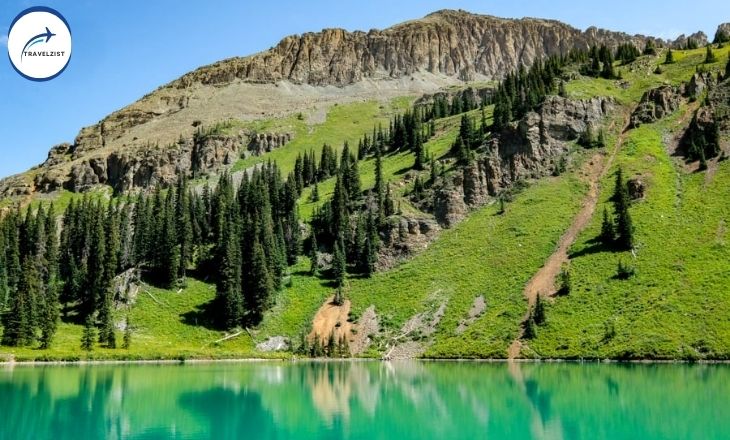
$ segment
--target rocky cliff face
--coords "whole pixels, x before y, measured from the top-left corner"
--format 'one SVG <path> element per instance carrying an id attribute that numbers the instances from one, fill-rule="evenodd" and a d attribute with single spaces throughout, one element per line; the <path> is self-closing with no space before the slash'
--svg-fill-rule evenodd
<path id="1" fill-rule="evenodd" d="M 708 44 L 708 38 L 706 34 L 702 31 L 698 31 L 688 36 L 684 34 L 681 35 L 673 41 L 671 42 L 670 47 L 677 49 L 686 49 L 689 40 L 692 40 L 698 47 L 702 47 Z"/>
<path id="2" fill-rule="evenodd" d="M 109 185 L 117 192 L 121 193 L 137 188 L 149 188 L 159 184 L 166 185 L 174 183 L 179 175 L 196 178 L 217 171 L 224 166 L 233 164 L 237 159 L 251 155 L 259 155 L 284 145 L 292 139 L 291 134 L 263 133 L 250 133 L 242 131 L 235 135 L 215 134 L 182 138 L 176 144 L 161 148 L 156 145 L 148 145 L 142 148 L 114 151 L 106 155 L 96 155 L 86 158 L 78 153 L 74 147 L 68 144 L 62 144 L 53 148 L 46 162 L 38 168 L 34 182 L 36 189 L 45 192 L 63 188 L 76 192 L 82 192 L 99 185 Z M 73 160 L 67 171 L 56 166 Z M 78 156 L 82 159 L 73 161 Z"/>
<path id="3" fill-rule="evenodd" d="M 446 227 L 452 226 L 465 218 L 471 208 L 483 205 L 524 179 L 543 177 L 555 172 L 558 163 L 567 153 L 570 141 L 575 141 L 590 125 L 595 131 L 614 107 L 613 100 L 606 98 L 595 98 L 587 100 L 572 100 L 551 95 L 536 111 L 529 113 L 487 143 L 476 161 L 447 177 L 435 190 L 432 209 L 437 221 Z"/>
<path id="4" fill-rule="evenodd" d="M 340 29 L 326 29 L 321 32 L 286 37 L 271 50 L 250 57 L 230 59 L 197 70 L 172 83 L 169 87 L 186 88 L 196 83 L 209 84 L 224 84 L 239 79 L 258 82 L 272 82 L 284 80 L 315 85 L 347 85 L 369 77 L 396 77 L 422 71 L 460 77 L 464 80 L 473 79 L 479 75 L 491 78 L 498 77 L 521 64 L 529 65 L 537 58 L 568 51 L 573 48 L 588 48 L 593 44 L 605 44 L 612 46 L 625 42 L 644 43 L 647 38 L 591 28 L 584 32 L 556 21 L 535 19 L 510 20 L 458 11 L 444 10 L 433 13 L 422 19 L 404 23 L 382 31 L 350 32 Z"/>
<path id="5" fill-rule="evenodd" d="M 648 38 L 592 28 L 582 31 L 556 21 L 535 19 L 512 20 L 458 11 L 445 10 L 388 29 L 365 32 L 350 32 L 340 29 L 327 29 L 320 32 L 286 37 L 272 49 L 249 57 L 228 59 L 196 70 L 149 94 L 137 102 L 108 116 L 95 125 L 82 129 L 72 144 L 57 147 L 51 153 L 54 159 L 43 164 L 44 172 L 33 180 L 39 190 L 51 190 L 62 185 L 79 191 L 93 184 L 113 182 L 122 189 L 157 181 L 165 181 L 169 173 L 187 168 L 186 159 L 174 159 L 175 154 L 192 155 L 193 145 L 184 145 L 154 150 L 145 148 L 146 144 L 171 145 L 181 136 L 191 137 L 195 122 L 214 123 L 225 118 L 253 119 L 264 117 L 276 111 L 285 113 L 299 110 L 326 95 L 329 101 L 345 100 L 351 95 L 375 97 L 368 87 L 381 93 L 391 85 L 390 94 L 413 94 L 415 85 L 423 92 L 460 81 L 498 78 L 520 65 L 529 65 L 536 59 L 578 48 L 587 48 L 594 44 L 613 46 L 629 41 L 642 48 Z M 225 163 L 230 146 L 217 145 L 199 169 L 211 169 L 210 162 Z M 262 152 L 283 142 L 266 138 L 256 140 L 257 149 Z M 0 181 L 0 195 L 23 190 Z M 425 81 L 396 81 L 418 75 L 429 75 Z"/>

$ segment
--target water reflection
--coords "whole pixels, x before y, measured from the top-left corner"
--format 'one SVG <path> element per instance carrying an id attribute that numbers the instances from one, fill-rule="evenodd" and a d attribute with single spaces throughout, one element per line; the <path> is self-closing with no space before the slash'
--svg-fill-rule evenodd
<path id="1" fill-rule="evenodd" d="M 377 362 L 279 363 L 212 364 L 188 366 L 123 366 L 21 367 L 0 369 L 0 439 L 34 438 L 73 439 L 181 438 L 252 439 L 287 438 L 359 439 L 380 438 L 414 439 L 435 438 L 531 438 L 550 439 L 599 438 L 730 438 L 729 409 L 726 404 L 730 383 L 730 366 L 644 365 L 618 365 L 439 363 L 383 363 Z"/>

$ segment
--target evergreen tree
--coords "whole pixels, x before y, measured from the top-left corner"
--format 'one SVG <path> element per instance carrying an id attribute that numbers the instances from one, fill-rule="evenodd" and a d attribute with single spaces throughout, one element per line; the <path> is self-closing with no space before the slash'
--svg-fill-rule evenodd
<path id="1" fill-rule="evenodd" d="M 529 340 L 536 338 L 536 330 L 535 328 L 536 324 L 533 316 L 535 312 L 531 311 L 529 316 L 524 325 L 524 329 L 523 338 Z"/>
<path id="2" fill-rule="evenodd" d="M 669 48 L 667 53 L 666 56 L 664 64 L 672 64 L 675 62 L 674 59 L 673 52 L 671 48 Z"/>
<path id="3" fill-rule="evenodd" d="M 434 158 L 432 156 L 430 163 L 430 174 L 429 185 L 432 186 L 434 185 L 437 179 L 438 174 L 437 171 L 436 162 Z"/>
<path id="4" fill-rule="evenodd" d="M 260 322 L 274 289 L 272 279 L 266 264 L 266 260 L 263 248 L 260 242 L 256 240 L 253 245 L 253 254 L 250 278 L 252 281 L 251 289 L 247 292 L 246 300 L 246 304 L 249 315 L 249 322 L 254 325 Z"/>
<path id="5" fill-rule="evenodd" d="M 93 351 L 94 341 L 96 337 L 95 333 L 96 333 L 91 316 L 87 316 L 86 318 L 81 341 L 81 349 L 85 351 L 89 352 Z"/>
<path id="6" fill-rule="evenodd" d="M 127 350 L 131 347 L 132 339 L 132 327 L 131 320 L 128 314 L 125 321 L 125 328 L 123 338 L 122 348 Z"/>
<path id="7" fill-rule="evenodd" d="M 38 273 L 35 265 L 30 258 L 25 258 L 22 267 L 22 273 L 17 290 L 10 300 L 10 311 L 5 315 L 2 345 L 17 346 L 27 346 L 34 342 L 33 301 L 37 295 L 40 282 Z"/>
<path id="8" fill-rule="evenodd" d="M 335 282 L 335 286 L 339 289 L 343 287 L 344 285 L 346 270 L 346 263 L 344 250 L 342 249 L 341 240 L 336 240 L 334 247 L 334 251 L 333 255 L 332 266 L 333 277 Z"/>
<path id="9" fill-rule="evenodd" d="M 177 240 L 179 258 L 176 277 L 181 280 L 185 280 L 187 267 L 192 261 L 192 254 L 193 232 L 191 212 L 190 206 L 191 202 L 185 177 L 181 175 L 177 183 L 177 203 L 175 209 Z"/>
<path id="10" fill-rule="evenodd" d="M 538 294 L 536 297 L 536 300 L 534 308 L 534 312 L 533 317 L 535 324 L 539 325 L 543 325 L 545 323 L 546 319 L 544 300 L 542 299 L 542 295 Z"/>
<path id="11" fill-rule="evenodd" d="M 49 349 L 57 329 L 57 325 L 59 317 L 59 301 L 58 256 L 59 252 L 58 245 L 58 238 L 55 212 L 52 204 L 45 217 L 45 234 L 46 238 L 45 255 L 45 273 L 43 282 L 44 286 L 44 302 L 43 313 L 40 322 L 41 332 L 40 345 L 41 349 Z"/>
<path id="12" fill-rule="evenodd" d="M 615 229 L 613 221 L 609 215 L 607 208 L 604 207 L 602 224 L 601 228 L 600 239 L 603 244 L 607 246 L 611 246 L 614 244 L 615 236 Z"/>
<path id="13" fill-rule="evenodd" d="M 571 273 L 570 268 L 568 264 L 564 264 L 559 275 L 559 288 L 557 293 L 560 295 L 567 295 L 570 293 L 572 285 L 571 278 Z"/>
<path id="14" fill-rule="evenodd" d="M 313 277 L 317 275 L 318 267 L 318 244 L 316 239 L 316 235 L 313 231 L 311 235 L 310 246 L 310 256 L 309 254 L 310 262 L 310 273 Z"/>
<path id="15" fill-rule="evenodd" d="M 315 182 L 315 183 L 311 192 L 310 197 L 310 201 L 313 202 L 318 202 L 320 199 L 318 187 L 318 183 Z"/>
<path id="16" fill-rule="evenodd" d="M 717 58 L 713 52 L 711 46 L 708 44 L 706 47 L 706 56 L 704 62 L 705 64 L 709 64 L 717 62 Z"/>
<path id="17" fill-rule="evenodd" d="M 654 41 L 650 39 L 651 40 L 647 40 L 643 53 L 645 55 L 656 55 L 656 49 Z"/>
<path id="18" fill-rule="evenodd" d="M 218 317 L 225 328 L 233 328 L 239 325 L 243 312 L 243 296 L 241 290 L 241 270 L 242 264 L 236 225 L 231 218 L 225 222 L 225 228 L 221 237 L 222 242 L 219 253 L 221 260 L 220 259 L 217 293 L 217 297 L 219 305 Z"/>
<path id="19" fill-rule="evenodd" d="M 617 237 L 616 242 L 619 247 L 626 250 L 632 249 L 634 244 L 633 237 L 633 227 L 631 217 L 629 211 L 630 202 L 629 197 L 628 190 L 623 180 L 621 167 L 619 169 L 616 175 L 615 191 L 613 200 L 614 201 L 616 220 L 616 233 Z"/>

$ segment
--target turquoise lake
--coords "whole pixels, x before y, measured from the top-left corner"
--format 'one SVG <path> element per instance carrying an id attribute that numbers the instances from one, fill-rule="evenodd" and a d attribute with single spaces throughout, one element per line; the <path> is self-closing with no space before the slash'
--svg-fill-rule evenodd
<path id="1" fill-rule="evenodd" d="M 0 439 L 398 439 L 730 439 L 730 365 L 521 364 L 454 362 L 250 362 L 170 365 L 0 366 Z"/>

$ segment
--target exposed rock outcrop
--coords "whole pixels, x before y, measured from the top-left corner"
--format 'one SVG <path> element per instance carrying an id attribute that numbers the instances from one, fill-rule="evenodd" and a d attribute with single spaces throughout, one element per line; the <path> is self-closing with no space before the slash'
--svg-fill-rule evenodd
<path id="1" fill-rule="evenodd" d="M 568 152 L 568 142 L 576 140 L 589 126 L 597 128 L 615 106 L 610 98 L 595 98 L 587 100 L 572 100 L 552 95 L 535 111 L 531 112 L 486 143 L 477 160 L 446 178 L 435 190 L 433 212 L 439 223 L 448 228 L 462 220 L 471 208 L 483 205 L 521 180 L 546 176 L 554 172 L 558 161 Z"/>
<path id="2" fill-rule="evenodd" d="M 683 91 L 679 88 L 666 85 L 645 92 L 639 104 L 631 116 L 630 123 L 630 127 L 635 128 L 644 123 L 652 123 L 666 116 L 675 111 L 679 108 L 681 97 Z"/>
<path id="3" fill-rule="evenodd" d="M 443 10 L 431 14 L 420 20 L 409 21 L 382 31 L 378 30 L 348 32 L 342 29 L 326 29 L 320 32 L 286 37 L 271 50 L 250 57 L 229 59 L 194 71 L 173 82 L 171 86 L 184 89 L 196 83 L 209 84 L 224 84 L 239 79 L 258 82 L 273 82 L 282 80 L 313 85 L 345 85 L 370 77 L 396 77 L 410 74 L 419 70 L 471 79 L 476 75 L 491 77 L 500 76 L 520 64 L 530 64 L 536 59 L 551 54 L 564 53 L 573 48 L 588 48 L 593 44 L 606 44 L 613 47 L 623 42 L 632 42 L 638 45 L 645 43 L 647 37 L 607 31 L 591 27 L 584 32 L 556 21 L 527 18 L 516 20 L 473 14 L 463 11 Z"/>
<path id="4" fill-rule="evenodd" d="M 724 23 L 719 25 L 716 31 L 713 41 L 715 43 L 724 43 L 730 41 L 730 23 Z"/>
<path id="5" fill-rule="evenodd" d="M 247 149 L 255 155 L 260 155 L 280 147 L 291 141 L 292 135 L 288 133 L 279 134 L 277 133 L 257 133 L 252 136 Z"/>
<path id="6" fill-rule="evenodd" d="M 280 96 L 295 85 L 307 86 L 292 92 L 291 97 L 310 93 L 312 97 L 367 80 L 374 91 L 382 88 L 374 83 L 419 76 L 430 78 L 423 89 L 436 90 L 446 81 L 453 84 L 463 80 L 496 79 L 519 66 L 532 64 L 534 60 L 578 48 L 587 49 L 592 45 L 606 44 L 609 48 L 628 42 L 642 48 L 648 38 L 592 28 L 582 31 L 557 21 L 536 19 L 505 19 L 459 11 L 445 10 L 383 30 L 350 32 L 340 29 L 326 29 L 320 32 L 286 37 L 272 49 L 251 56 L 228 59 L 193 71 L 147 95 L 135 103 L 108 116 L 95 125 L 81 129 L 72 146 L 55 147 L 40 176 L 34 176 L 37 189 L 47 191 L 63 186 L 76 190 L 83 190 L 100 183 L 126 189 L 151 182 L 166 181 L 175 170 L 185 170 L 187 160 L 195 171 L 205 172 L 241 153 L 240 149 L 218 144 L 203 156 L 175 160 L 168 149 L 140 151 L 136 148 L 147 143 L 166 145 L 193 134 L 190 121 L 210 123 L 210 113 L 226 117 L 262 118 L 270 114 L 240 104 L 230 97 L 240 95 L 226 90 L 243 90 L 256 96 L 255 101 L 271 112 L 273 94 Z M 255 141 L 251 148 L 260 152 L 277 146 L 287 140 L 266 138 Z M 8 182 L 0 182 L 0 196 L 22 191 L 19 187 L 9 188 Z M 284 104 L 284 112 L 300 111 Z M 186 144 L 179 153 L 187 154 L 191 146 Z M 336 86 L 318 90 L 310 86 Z M 158 163 L 166 169 L 149 169 Z M 72 169 L 71 176 L 63 176 Z"/>
<path id="7" fill-rule="evenodd" d="M 710 72 L 705 72 L 701 73 L 695 73 L 690 80 L 686 87 L 685 95 L 691 99 L 695 100 L 700 98 L 703 93 L 710 87 L 714 86 L 717 82 L 715 77 Z"/>
<path id="8" fill-rule="evenodd" d="M 671 42 L 670 47 L 677 49 L 684 49 L 687 47 L 689 40 L 692 40 L 698 47 L 702 47 L 708 44 L 708 37 L 703 31 L 699 31 L 687 36 L 684 34 L 680 35 L 678 38 Z"/>
<path id="9" fill-rule="evenodd" d="M 292 139 L 291 134 L 252 134 L 241 132 L 235 135 L 213 134 L 183 139 L 170 146 L 147 145 L 131 149 L 114 151 L 106 155 L 96 155 L 74 161 L 67 171 L 57 165 L 72 161 L 79 154 L 77 145 L 62 144 L 53 148 L 49 154 L 48 160 L 42 165 L 34 180 L 35 188 L 40 191 L 47 192 L 62 188 L 77 192 L 82 192 L 99 185 L 108 185 L 118 192 L 123 192 L 138 188 L 146 188 L 161 184 L 170 184 L 176 181 L 178 176 L 198 177 L 218 170 L 222 167 L 233 164 L 240 157 L 251 154 L 259 155 L 280 147 Z"/>
<path id="10" fill-rule="evenodd" d="M 388 219 L 385 226 L 380 230 L 381 247 L 377 264 L 377 270 L 387 270 L 425 249 L 436 237 L 441 229 L 438 223 L 431 219 L 416 219 L 403 216 L 395 216 Z"/>

